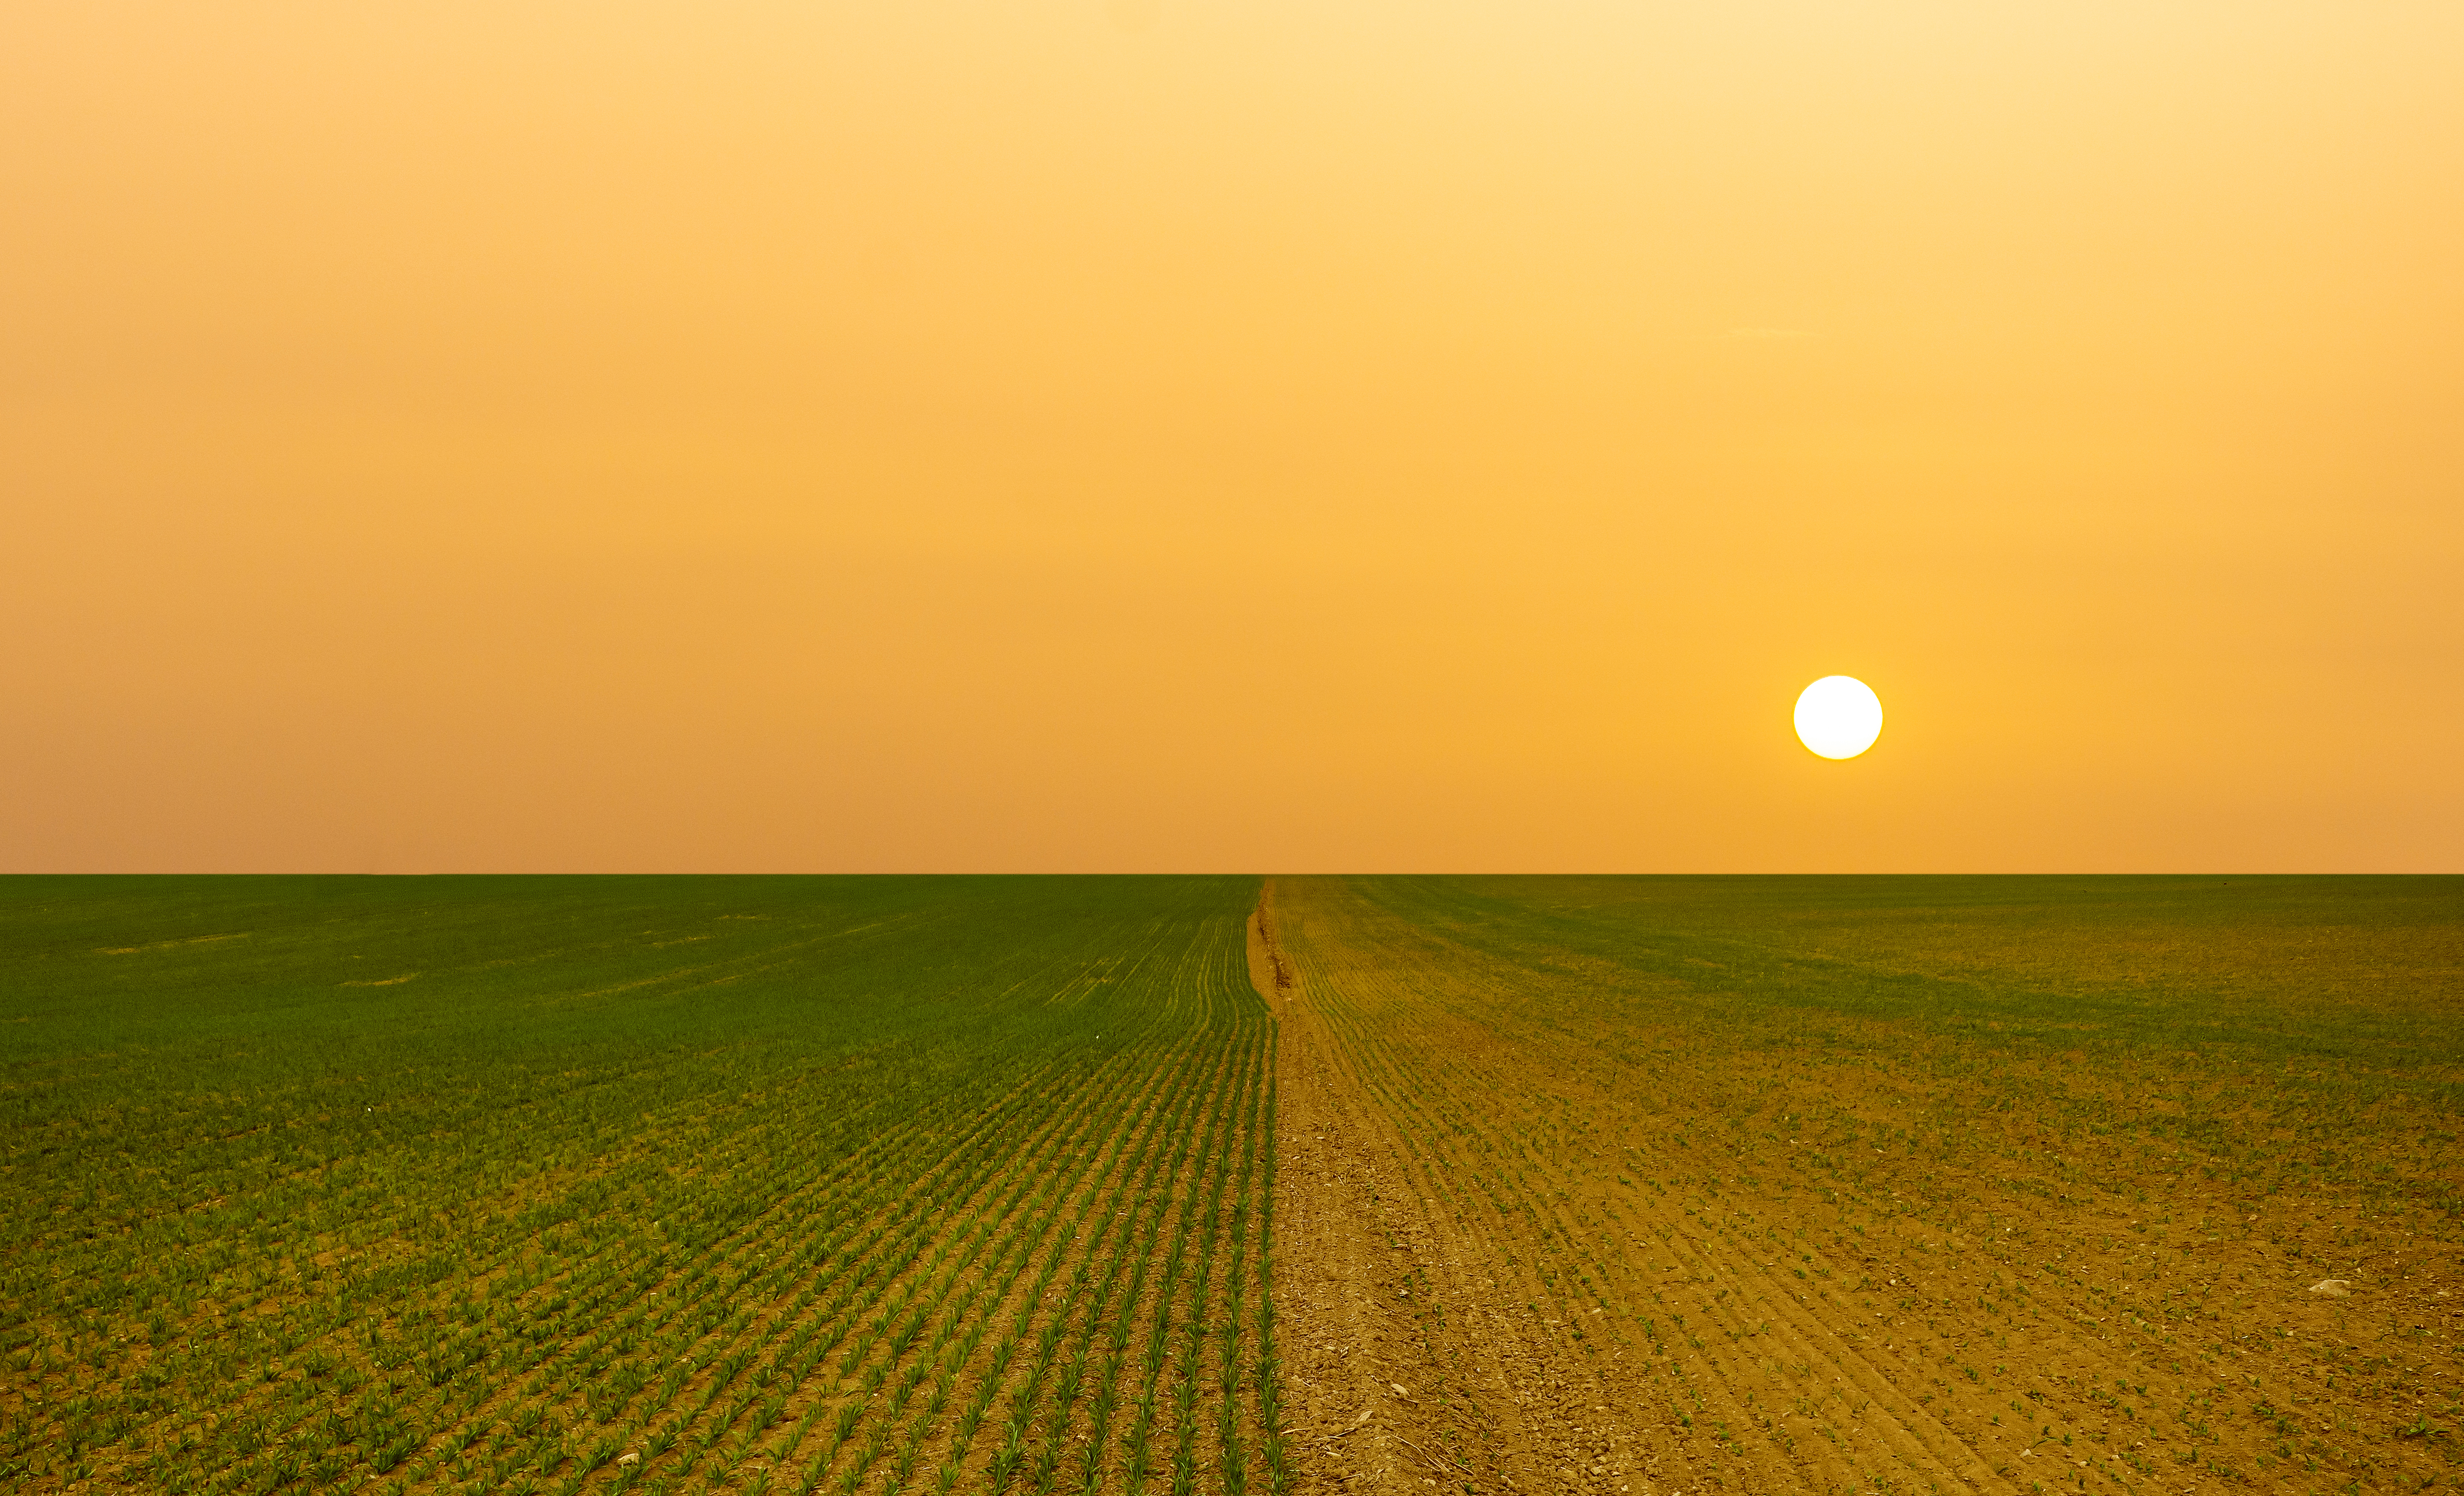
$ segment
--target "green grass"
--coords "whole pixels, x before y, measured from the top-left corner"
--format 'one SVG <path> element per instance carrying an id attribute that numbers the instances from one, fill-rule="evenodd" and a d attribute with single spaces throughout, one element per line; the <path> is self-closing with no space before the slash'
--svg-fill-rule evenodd
<path id="1" fill-rule="evenodd" d="M 273 1489 L 285 1485 L 563 1490 L 616 1484 L 885 1489 L 932 1478 L 1030 1486 L 1159 1459 L 1113 1409 L 1130 1380 L 1149 1399 L 1179 1389 L 1227 1429 L 1214 1485 L 1238 1491 L 1249 1406 L 1273 1383 L 1263 1217 L 1271 1172 L 1270 1022 L 1247 981 L 1243 931 L 1254 879 L 19 879 L 0 882 L 0 1354 L 20 1396 L 0 1431 L 0 1477 L 35 1488 Z M 1013 1416 L 1001 1456 L 976 1428 L 996 1392 Z M 1128 1340 L 1158 1332 L 1175 1348 L 1170 1366 L 1137 1363 Z M 1208 1339 L 1199 1329 L 1227 1312 L 1247 1333 Z"/>

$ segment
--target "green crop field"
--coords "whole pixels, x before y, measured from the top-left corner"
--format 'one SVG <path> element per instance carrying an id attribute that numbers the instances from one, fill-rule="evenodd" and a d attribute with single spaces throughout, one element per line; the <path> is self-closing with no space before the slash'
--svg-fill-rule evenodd
<path id="1" fill-rule="evenodd" d="M 165 1490 L 885 1490 L 1282 1489 L 1271 1289 L 1272 1025 L 1248 978 L 1243 931 L 1257 880 L 444 879 L 15 880 L 0 882 L 0 1107 L 6 1127 L 0 1325 L 7 1376 L 0 1485 Z"/>

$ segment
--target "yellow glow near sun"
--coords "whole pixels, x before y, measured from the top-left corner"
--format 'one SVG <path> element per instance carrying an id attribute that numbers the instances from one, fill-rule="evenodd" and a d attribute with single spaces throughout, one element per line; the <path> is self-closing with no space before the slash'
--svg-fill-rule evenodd
<path id="1" fill-rule="evenodd" d="M 1805 688 L 1795 704 L 1794 723 L 1798 737 L 1812 752 L 1833 760 L 1852 758 L 1866 751 L 1878 738 L 1883 721 L 1879 697 L 1861 681 L 1846 675 L 1822 677 Z"/>

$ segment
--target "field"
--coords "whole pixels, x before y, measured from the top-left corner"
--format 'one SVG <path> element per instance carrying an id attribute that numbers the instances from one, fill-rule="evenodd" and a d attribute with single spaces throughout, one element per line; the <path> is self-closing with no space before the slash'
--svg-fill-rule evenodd
<path id="1" fill-rule="evenodd" d="M 1321 1492 L 1639 1496 L 1759 1491 L 2396 1491 L 2458 1482 L 2464 1368 L 2464 882 L 2449 880 L 1173 879 L 16 879 L 0 885 L 0 1488 L 29 1490 Z"/>
<path id="2" fill-rule="evenodd" d="M 24 1489 L 725 1490 L 1124 1490 L 1275 1489 L 1287 1482 L 1271 1372 L 1272 1027 L 1248 977 L 1243 930 L 1257 881 L 457 880 L 19 882 L 6 903 L 6 1399 L 0 1481 Z"/>
<path id="3" fill-rule="evenodd" d="M 1356 1481 L 1536 1491 L 2398 1490 L 2457 1483 L 2464 1373 L 2464 885 L 2438 880 L 1275 880 L 1268 900 L 1284 1075 L 1280 1239 L 1288 1399 L 1307 1417 L 1311 1473 L 1331 1463 Z"/>

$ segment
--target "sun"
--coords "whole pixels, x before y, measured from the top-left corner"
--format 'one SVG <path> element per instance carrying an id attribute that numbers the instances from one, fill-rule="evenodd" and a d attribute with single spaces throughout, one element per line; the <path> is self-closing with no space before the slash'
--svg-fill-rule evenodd
<path id="1" fill-rule="evenodd" d="M 1822 677 L 1806 687 L 1795 703 L 1794 724 L 1799 738 L 1812 752 L 1832 760 L 1849 759 L 1866 751 L 1878 738 L 1882 725 L 1882 709 L 1877 694 L 1862 681 L 1843 675 Z"/>

